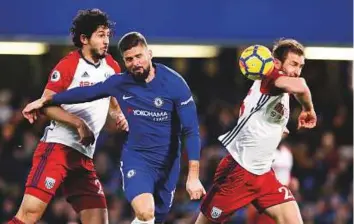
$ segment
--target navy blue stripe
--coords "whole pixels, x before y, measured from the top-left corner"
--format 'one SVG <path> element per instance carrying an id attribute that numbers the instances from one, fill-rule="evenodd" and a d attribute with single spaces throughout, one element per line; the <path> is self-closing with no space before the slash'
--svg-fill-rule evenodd
<path id="1" fill-rule="evenodd" d="M 223 145 L 224 143 L 224 142 L 228 141 L 239 128 L 241 124 L 242 125 L 245 120 L 247 120 L 247 118 L 244 118 L 239 124 L 235 126 L 235 127 L 232 131 L 228 133 L 226 137 L 222 140 Z M 257 105 L 258 105 L 264 96 L 263 93 L 257 103 Z M 252 108 L 251 111 L 252 114 L 254 108 Z"/>
<path id="2" fill-rule="evenodd" d="M 262 108 L 270 98 L 270 97 L 271 96 L 262 94 L 258 102 L 257 101 L 257 106 L 251 109 L 251 113 L 238 124 L 221 142 L 225 147 L 230 144 L 244 126 L 246 123 L 250 118 L 250 117 Z"/>
<path id="3" fill-rule="evenodd" d="M 33 178 L 32 177 L 31 185 L 32 187 L 36 187 L 37 186 L 41 176 L 44 170 L 45 166 L 47 162 L 48 157 L 53 150 L 53 149 L 55 145 L 54 143 L 49 143 L 46 149 L 44 154 L 41 158 L 40 162 L 37 168 Z"/>
<path id="4" fill-rule="evenodd" d="M 204 199 L 203 205 L 208 206 L 214 197 L 216 193 L 219 193 L 220 185 L 223 184 L 228 175 L 236 168 L 238 164 L 237 163 L 233 158 L 230 159 L 232 160 L 217 180 L 214 180 L 214 183 L 206 196 L 205 201 Z M 207 208 L 205 207 L 206 208 L 201 208 L 204 210 Z M 220 164 L 219 165 L 220 167 Z"/>
<path id="5" fill-rule="evenodd" d="M 239 124 L 235 126 L 233 130 L 228 132 L 228 133 L 222 141 L 221 141 L 224 146 L 225 146 L 224 143 L 230 140 L 230 137 L 231 139 L 233 135 L 234 137 L 234 133 L 237 132 L 241 125 L 243 125 L 244 122 L 248 120 L 247 116 L 246 118 L 245 118 L 240 122 L 239 123 Z M 262 94 L 257 103 L 256 110 L 258 107 L 258 111 L 261 107 L 258 105 L 262 105 L 262 104 L 267 95 Z M 254 111 L 255 108 L 252 108 L 251 110 L 251 114 L 248 116 L 251 116 Z"/>

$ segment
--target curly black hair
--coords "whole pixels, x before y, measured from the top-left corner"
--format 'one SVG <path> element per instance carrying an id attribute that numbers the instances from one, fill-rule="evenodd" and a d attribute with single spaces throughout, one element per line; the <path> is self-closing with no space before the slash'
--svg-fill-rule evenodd
<path id="1" fill-rule="evenodd" d="M 70 29 L 70 32 L 72 36 L 72 40 L 75 46 L 79 48 L 83 47 L 82 46 L 82 43 L 80 39 L 80 35 L 84 35 L 88 38 L 90 38 L 95 31 L 101 26 L 111 29 L 111 35 L 113 31 L 112 29 L 115 24 L 114 22 L 109 20 L 107 14 L 98 9 L 89 9 L 87 10 L 79 10 L 75 18 L 73 19 L 72 26 Z"/>

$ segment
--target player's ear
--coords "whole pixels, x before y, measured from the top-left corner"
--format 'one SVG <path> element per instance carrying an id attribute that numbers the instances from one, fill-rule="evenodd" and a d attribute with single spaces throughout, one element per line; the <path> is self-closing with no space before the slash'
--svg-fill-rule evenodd
<path id="1" fill-rule="evenodd" d="M 87 36 L 83 34 L 80 35 L 80 40 L 83 45 L 87 45 L 89 40 Z"/>
<path id="2" fill-rule="evenodd" d="M 149 48 L 148 53 L 151 60 L 153 56 L 151 48 L 150 50 Z"/>
<path id="3" fill-rule="evenodd" d="M 282 63 L 279 59 L 275 58 L 274 59 L 274 67 L 277 69 L 281 69 L 282 65 Z"/>

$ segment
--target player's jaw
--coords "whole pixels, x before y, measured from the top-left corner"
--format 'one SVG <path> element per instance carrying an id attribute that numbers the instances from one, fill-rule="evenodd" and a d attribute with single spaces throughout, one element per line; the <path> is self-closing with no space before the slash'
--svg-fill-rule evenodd
<path id="1" fill-rule="evenodd" d="M 130 70 L 129 68 L 129 72 L 133 75 L 135 79 L 143 81 L 147 78 L 150 72 L 150 66 L 149 66 L 146 68 L 145 68 L 142 66 L 133 66 Z"/>
<path id="2" fill-rule="evenodd" d="M 95 59 L 100 59 L 104 58 L 107 54 L 108 50 L 108 46 L 104 46 L 106 47 L 98 48 L 91 48 L 91 53 L 92 57 L 97 58 Z"/>

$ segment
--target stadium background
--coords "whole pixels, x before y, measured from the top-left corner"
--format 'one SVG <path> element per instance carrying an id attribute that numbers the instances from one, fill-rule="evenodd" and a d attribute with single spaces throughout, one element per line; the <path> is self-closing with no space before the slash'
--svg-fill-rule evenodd
<path id="1" fill-rule="evenodd" d="M 299 179 L 300 187 L 296 194 L 305 223 L 328 224 L 353 223 L 353 88 L 352 84 L 353 64 L 353 2 L 349 0 L 332 1 L 328 0 L 299 0 L 293 3 L 278 0 L 258 1 L 210 1 L 188 0 L 170 1 L 157 0 L 151 1 L 138 0 L 132 1 L 74 1 L 70 0 L 54 1 L 39 0 L 35 1 L 14 0 L 1 2 L 0 13 L 0 218 L 0 223 L 14 216 L 22 197 L 24 183 L 30 167 L 32 154 L 47 122 L 44 117 L 34 125 L 29 125 L 21 115 L 21 110 L 26 103 L 40 96 L 50 71 L 60 58 L 72 49 L 68 30 L 78 9 L 97 8 L 107 12 L 116 23 L 116 30 L 111 42 L 110 53 L 120 61 L 116 46 L 117 40 L 126 32 L 135 30 L 143 33 L 150 44 L 192 44 L 200 47 L 190 46 L 181 52 L 182 47 L 163 46 L 163 52 L 155 45 L 155 61 L 164 63 L 182 74 L 192 89 L 198 108 L 202 146 L 201 179 L 207 189 L 210 185 L 216 166 L 226 152 L 216 144 L 216 137 L 235 124 L 241 100 L 252 83 L 241 76 L 236 60 L 241 50 L 251 44 L 263 44 L 270 47 L 276 38 L 289 37 L 297 39 L 308 46 L 346 47 L 352 52 L 347 56 L 336 52 L 326 53 L 310 52 L 303 73 L 311 89 L 319 121 L 315 130 L 296 130 L 296 119 L 301 107 L 292 99 L 292 112 L 288 127 L 291 133 L 285 142 L 294 154 L 294 166 L 292 174 Z M 131 223 L 132 213 L 122 194 L 118 164 L 121 136 L 106 130 L 101 133 L 95 159 L 96 167 L 102 181 L 109 204 L 110 224 Z M 199 201 L 190 202 L 185 191 L 186 158 L 182 158 L 183 169 L 168 223 L 191 223 L 198 211 Z M 76 223 L 77 218 L 70 207 L 60 195 L 60 190 L 42 219 L 41 223 Z M 239 210 L 229 223 L 245 223 L 246 210 Z M 14 45 L 19 42 L 39 42 L 38 46 L 29 48 L 25 45 Z"/>

